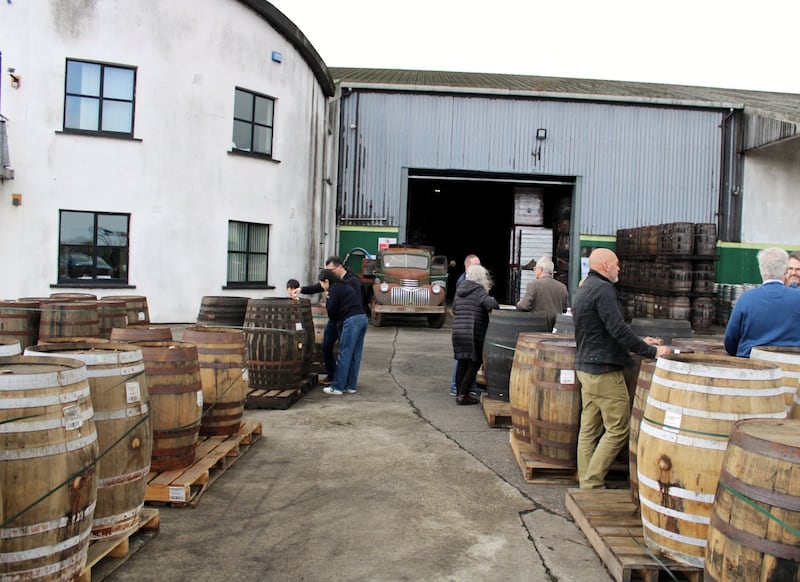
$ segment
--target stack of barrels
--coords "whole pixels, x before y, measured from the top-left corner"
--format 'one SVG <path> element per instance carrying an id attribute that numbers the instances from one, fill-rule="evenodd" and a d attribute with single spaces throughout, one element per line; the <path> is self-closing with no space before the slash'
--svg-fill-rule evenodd
<path id="1" fill-rule="evenodd" d="M 683 319 L 690 321 L 694 330 L 708 330 L 714 322 L 715 270 L 717 236 L 715 224 L 678 222 L 617 230 L 617 253 L 620 259 L 619 287 L 627 319 L 636 317 L 651 318 Z"/>

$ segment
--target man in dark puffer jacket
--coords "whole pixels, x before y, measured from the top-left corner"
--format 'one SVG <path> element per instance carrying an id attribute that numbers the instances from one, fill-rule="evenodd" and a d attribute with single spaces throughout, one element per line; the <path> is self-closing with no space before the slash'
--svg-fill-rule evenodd
<path id="1" fill-rule="evenodd" d="M 454 356 L 457 361 L 456 378 L 457 391 L 456 404 L 461 405 L 476 404 L 480 401 L 468 394 L 481 365 L 483 346 L 489 321 L 489 311 L 499 308 L 499 303 L 487 293 L 491 287 L 491 280 L 487 270 L 480 265 L 473 265 L 467 271 L 466 280 L 457 287 L 453 304 L 454 320 L 452 332 L 452 340 Z"/>

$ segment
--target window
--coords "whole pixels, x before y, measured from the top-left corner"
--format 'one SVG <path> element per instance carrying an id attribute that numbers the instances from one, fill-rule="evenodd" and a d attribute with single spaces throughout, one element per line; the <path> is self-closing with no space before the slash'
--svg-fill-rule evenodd
<path id="1" fill-rule="evenodd" d="M 76 211 L 60 210 L 58 278 L 59 283 L 75 281 L 103 281 L 111 283 L 128 283 L 129 244 L 129 214 L 100 213 L 85 211 Z"/>
<path id="2" fill-rule="evenodd" d="M 92 132 L 97 134 L 133 136 L 135 69 L 67 59 L 64 116 L 64 131 Z"/>
<path id="3" fill-rule="evenodd" d="M 228 256 L 228 269 L 227 277 L 229 285 L 244 286 L 267 286 L 269 235 L 269 225 L 233 221 L 229 221 Z"/>
<path id="4" fill-rule="evenodd" d="M 233 149 L 235 150 L 260 154 L 272 157 L 274 99 L 237 88 L 235 92 L 233 138 Z"/>

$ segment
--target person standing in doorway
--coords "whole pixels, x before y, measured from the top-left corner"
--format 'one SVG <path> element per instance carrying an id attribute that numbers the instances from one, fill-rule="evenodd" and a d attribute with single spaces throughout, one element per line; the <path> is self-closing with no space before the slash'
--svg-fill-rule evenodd
<path id="1" fill-rule="evenodd" d="M 468 254 L 464 260 L 464 271 L 458 278 L 455 285 L 457 291 L 460 284 L 465 281 L 467 272 L 470 267 L 474 265 L 481 265 L 480 258 L 474 254 Z M 450 391 L 450 396 L 457 396 L 457 388 L 456 377 L 458 364 L 455 360 L 451 378 Z M 477 393 L 479 389 L 476 381 L 472 387 L 472 392 Z"/>
<path id="2" fill-rule="evenodd" d="M 575 328 L 576 350 L 576 374 L 581 386 L 582 406 L 577 455 L 579 482 L 581 488 L 605 488 L 605 478 L 612 463 L 622 448 L 627 444 L 630 426 L 630 399 L 623 373 L 624 368 L 634 364 L 630 351 L 651 359 L 669 353 L 669 347 L 657 345 L 661 341 L 650 337 L 641 340 L 625 321 L 622 307 L 614 285 L 618 280 L 619 264 L 617 256 L 610 249 L 601 248 L 593 250 L 589 258 L 589 274 L 576 292 L 572 306 Z"/>
<path id="3" fill-rule="evenodd" d="M 553 278 L 554 264 L 550 257 L 542 257 L 536 263 L 534 270 L 535 279 L 527 284 L 524 295 L 517 304 L 517 310 L 522 311 L 533 311 L 541 313 L 547 318 L 548 329 L 552 329 L 555 324 L 556 316 L 564 312 L 569 304 L 569 294 L 567 286 Z"/>
<path id="4" fill-rule="evenodd" d="M 492 309 L 499 309 L 499 304 L 489 293 L 491 286 L 491 279 L 487 270 L 482 265 L 473 265 L 467 270 L 466 279 L 457 289 L 453 305 L 455 318 L 452 330 L 452 341 L 455 358 L 457 362 L 456 377 L 457 389 L 456 404 L 461 405 L 477 404 L 479 400 L 469 394 L 482 360 L 483 347 L 489 321 L 489 314 Z"/>

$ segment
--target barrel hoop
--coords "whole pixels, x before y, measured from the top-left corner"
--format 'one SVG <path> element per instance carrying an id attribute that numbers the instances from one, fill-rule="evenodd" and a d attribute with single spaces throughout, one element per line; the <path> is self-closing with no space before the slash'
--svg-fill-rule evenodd
<path id="1" fill-rule="evenodd" d="M 724 452 L 727 448 L 728 441 L 726 435 L 717 435 L 707 434 L 707 436 L 717 436 L 719 439 L 708 439 L 697 436 L 689 436 L 685 433 L 691 432 L 696 434 L 698 432 L 665 425 L 652 421 L 646 417 L 643 417 L 640 427 L 640 433 L 646 433 L 655 438 L 663 441 L 690 447 L 694 447 L 720 451 Z M 667 426 L 666 430 L 655 425 Z"/>
<path id="2" fill-rule="evenodd" d="M 25 433 L 60 429 L 65 426 L 65 420 L 64 416 L 52 417 L 45 420 L 36 420 L 37 416 L 31 417 L 24 417 L 17 420 L 12 420 L 8 422 L 0 423 L 0 434 Z M 93 408 L 90 406 L 86 406 L 79 415 L 70 415 L 70 421 L 79 421 L 81 425 L 93 418 Z M 33 420 L 27 420 L 32 417 Z"/>
<path id="3" fill-rule="evenodd" d="M 196 448 L 198 443 L 194 442 L 183 446 L 175 448 L 153 448 L 152 453 L 152 461 L 161 461 L 173 457 L 178 457 L 191 454 Z"/>
<path id="4" fill-rule="evenodd" d="M 760 456 L 776 459 L 791 464 L 798 464 L 798 447 L 796 446 L 774 441 L 751 435 L 743 430 L 735 430 L 731 435 L 730 440 L 730 444 L 735 445 L 746 451 L 755 452 Z"/>
<path id="5" fill-rule="evenodd" d="M 0 539 L 10 539 L 35 535 L 54 530 L 66 527 L 71 523 L 75 523 L 93 514 L 96 508 L 96 500 L 94 500 L 82 510 L 73 514 L 69 517 L 60 517 L 56 519 L 44 522 L 19 527 L 9 528 L 0 528 Z M 1 558 L 0 563 L 4 563 Z"/>
<path id="6" fill-rule="evenodd" d="M 656 368 L 688 376 L 703 377 L 714 379 L 737 380 L 772 380 L 781 377 L 781 370 L 777 367 L 773 368 L 763 367 L 758 368 L 717 366 L 705 363 L 690 363 L 664 358 L 659 358 Z"/>
<path id="7" fill-rule="evenodd" d="M 76 550 L 71 553 L 66 559 L 39 567 L 26 570 L 14 572 L 15 577 L 20 580 L 37 580 L 53 576 L 67 570 L 72 571 L 79 565 L 82 567 L 86 560 L 86 554 Z M 87 532 L 92 532 L 89 528 Z"/>
<path id="8" fill-rule="evenodd" d="M 192 360 L 194 361 L 186 362 L 184 366 L 175 366 L 175 365 L 168 367 L 145 366 L 145 370 L 148 377 L 151 376 L 180 375 L 196 373 L 200 370 L 198 360 Z"/>
<path id="9" fill-rule="evenodd" d="M 57 393 L 50 396 L 46 396 L 23 398 L 5 398 L 0 401 L 0 409 L 19 409 L 54 406 L 71 402 L 76 402 L 79 400 L 90 397 L 90 386 L 84 381 L 82 388 L 68 392 Z"/>
<path id="10" fill-rule="evenodd" d="M 800 366 L 800 355 L 796 352 L 793 354 L 787 351 L 773 350 L 766 350 L 758 348 L 754 348 L 751 352 L 751 358 L 753 359 L 772 362 L 779 365 L 783 364 L 787 364 L 795 366 Z M 789 375 L 787 370 L 783 370 L 783 375 Z"/>
<path id="11" fill-rule="evenodd" d="M 706 515 L 702 515 L 684 512 L 660 505 L 652 501 L 645 496 L 640 499 L 641 504 L 663 515 L 677 519 L 681 521 L 705 525 L 709 525 L 709 517 Z"/>
<path id="12" fill-rule="evenodd" d="M 569 432 L 573 432 L 577 435 L 580 427 L 576 424 L 570 424 L 546 421 L 539 419 L 530 418 L 530 423 L 535 426 L 543 428 L 550 429 L 559 430 Z"/>
<path id="13" fill-rule="evenodd" d="M 709 505 L 713 504 L 715 498 L 714 494 L 710 494 L 698 492 L 675 486 L 669 486 L 669 496 L 688 500 L 693 502 L 704 503 Z M 642 474 L 640 468 L 637 472 L 637 477 L 640 484 L 660 493 L 662 487 L 657 481 L 647 476 Z"/>
<path id="14" fill-rule="evenodd" d="M 245 352 L 245 346 L 243 338 L 241 341 L 227 347 L 213 348 L 197 344 L 198 354 L 207 355 L 243 355 Z"/>
<path id="15" fill-rule="evenodd" d="M 81 364 L 72 368 L 68 368 L 55 372 L 48 372 L 32 374 L 12 375 L 0 375 L 0 390 L 4 391 L 27 390 L 49 388 L 60 386 L 66 386 L 79 383 L 83 381 L 87 378 L 85 365 Z"/>
<path id="16" fill-rule="evenodd" d="M 140 480 L 148 475 L 150 471 L 150 464 L 148 460 L 148 464 L 138 470 L 121 475 L 117 475 L 104 479 L 100 479 L 98 482 L 98 489 L 110 488 L 115 486 L 122 485 Z"/>
<path id="17" fill-rule="evenodd" d="M 550 382 L 538 379 L 534 380 L 534 385 L 538 387 L 545 388 L 549 390 L 556 391 L 570 392 L 582 390 L 580 384 L 576 383 L 568 383 Z"/>
<path id="18" fill-rule="evenodd" d="M 166 384 L 162 385 L 156 384 L 148 384 L 148 390 L 151 395 L 156 394 L 180 394 L 192 392 L 197 392 L 202 390 L 202 384 L 199 382 L 194 382 L 183 385 Z"/>
<path id="19" fill-rule="evenodd" d="M 575 451 L 575 446 L 576 442 L 569 443 L 546 440 L 546 439 L 537 438 L 534 439 L 536 444 L 550 448 L 560 449 L 570 451 Z"/>
<path id="20" fill-rule="evenodd" d="M 245 367 L 245 361 L 235 361 L 233 362 L 200 362 L 200 369 L 220 369 L 241 368 Z"/>
<path id="21" fill-rule="evenodd" d="M 266 369 L 290 367 L 290 368 L 302 364 L 303 359 L 291 359 L 293 360 L 271 361 L 248 360 L 246 361 L 248 368 L 262 368 Z"/>
<path id="22" fill-rule="evenodd" d="M 216 411 L 240 408 L 244 405 L 244 401 L 237 401 L 233 402 L 216 402 L 204 404 L 204 410 L 209 411 L 213 410 Z"/>
<path id="23" fill-rule="evenodd" d="M 89 526 L 86 530 L 82 531 L 77 535 L 55 544 L 33 548 L 26 550 L 16 552 L 0 553 L 0 563 L 10 564 L 16 562 L 32 560 L 41 558 L 55 554 L 60 554 L 67 550 L 78 546 L 88 538 L 91 533 L 91 529 Z"/>
<path id="24" fill-rule="evenodd" d="M 101 518 L 93 518 L 92 527 L 95 531 L 100 527 L 118 524 L 118 522 L 133 519 L 140 515 L 144 506 L 144 502 L 136 507 L 127 511 L 114 515 Z"/>
<path id="25" fill-rule="evenodd" d="M 184 436 L 191 436 L 199 430 L 200 424 L 200 420 L 189 425 L 172 429 L 153 430 L 154 438 L 162 439 L 179 437 Z M 157 450 L 162 453 L 165 449 L 154 449 L 154 453 Z M 181 450 L 180 448 L 175 450 Z"/>
<path id="26" fill-rule="evenodd" d="M 714 510 L 711 516 L 711 526 L 728 538 L 739 543 L 748 549 L 782 559 L 789 560 L 796 563 L 800 561 L 800 548 L 795 547 L 775 541 L 766 539 L 748 532 L 742 530 L 721 519 Z"/>
<path id="27" fill-rule="evenodd" d="M 95 411 L 94 420 L 98 422 L 118 420 L 146 415 L 149 409 L 147 402 L 142 404 L 115 410 L 107 411 Z"/>
<path id="28" fill-rule="evenodd" d="M 76 439 L 59 444 L 44 447 L 20 449 L 16 450 L 0 450 L 0 460 L 5 461 L 21 460 L 33 458 L 39 458 L 54 455 L 60 455 L 82 449 L 91 444 L 97 441 L 97 434 L 94 430 L 83 438 Z"/>
<path id="29" fill-rule="evenodd" d="M 142 374 L 146 371 L 143 363 L 130 366 L 97 370 L 91 368 L 87 368 L 87 376 L 90 378 L 98 378 L 122 376 L 134 376 Z"/>
<path id="30" fill-rule="evenodd" d="M 746 397 L 762 397 L 783 395 L 783 386 L 771 386 L 768 388 L 755 389 L 751 388 L 736 388 L 712 386 L 681 381 L 675 381 L 655 375 L 651 384 L 651 392 L 656 385 L 664 386 L 673 389 L 712 395 Z"/>
<path id="31" fill-rule="evenodd" d="M 678 534 L 652 524 L 643 514 L 642 519 L 644 527 L 658 535 L 677 542 L 703 548 L 707 547 L 707 540 Z M 694 556 L 685 556 L 692 561 L 687 560 L 688 564 L 701 568 L 703 567 L 704 561 L 702 557 Z M 674 553 L 670 549 L 670 554 Z"/>
<path id="32" fill-rule="evenodd" d="M 140 349 L 136 349 L 120 351 L 106 350 L 103 351 L 81 352 L 76 349 L 70 349 L 58 351 L 50 351 L 31 349 L 31 355 L 36 355 L 64 357 L 72 357 L 80 360 L 88 365 L 115 365 L 142 362 L 142 354 Z M 98 344 L 96 348 L 103 349 L 104 344 Z"/>
<path id="33" fill-rule="evenodd" d="M 785 411 L 774 412 L 752 413 L 719 412 L 699 409 L 686 408 L 682 406 L 669 404 L 656 399 L 650 394 L 647 399 L 647 404 L 668 413 L 679 414 L 683 416 L 695 417 L 718 420 L 733 421 L 740 420 L 744 418 L 775 418 L 780 419 L 785 418 Z"/>

